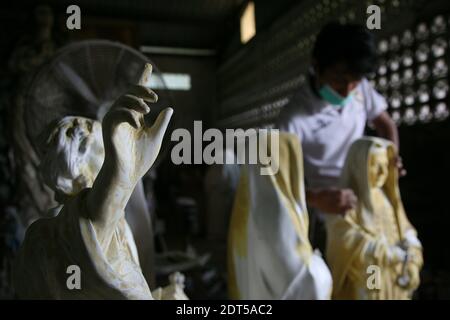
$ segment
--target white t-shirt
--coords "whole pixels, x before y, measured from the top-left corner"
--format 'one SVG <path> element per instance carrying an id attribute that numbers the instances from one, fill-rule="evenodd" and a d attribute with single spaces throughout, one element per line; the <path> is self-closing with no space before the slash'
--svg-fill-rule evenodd
<path id="1" fill-rule="evenodd" d="M 366 123 L 372 121 L 387 108 L 386 100 L 374 89 L 367 79 L 363 79 L 355 90 L 352 97 L 340 111 L 319 97 L 308 82 L 302 86 L 280 113 L 277 127 L 281 130 L 296 134 L 301 140 L 303 151 L 306 183 L 309 188 L 320 188 L 337 186 L 347 153 L 352 143 L 363 135 Z"/>

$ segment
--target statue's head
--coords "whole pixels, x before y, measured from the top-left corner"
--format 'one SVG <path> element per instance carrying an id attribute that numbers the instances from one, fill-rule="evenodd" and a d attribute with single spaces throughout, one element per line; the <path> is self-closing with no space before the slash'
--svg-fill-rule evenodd
<path id="1" fill-rule="evenodd" d="M 52 122 L 42 136 L 41 153 L 41 172 L 46 184 L 55 191 L 55 197 L 58 202 L 64 202 L 65 197 L 75 195 L 85 188 L 91 187 L 101 168 L 104 158 L 104 151 L 101 126 L 100 122 L 88 118 L 68 116 Z"/>
<path id="2" fill-rule="evenodd" d="M 351 188 L 355 193 L 358 198 L 360 214 L 362 220 L 366 220 L 367 225 L 370 225 L 370 221 L 374 206 L 373 207 L 372 189 L 381 189 L 395 210 L 403 210 L 398 185 L 398 173 L 395 162 L 395 156 L 396 152 L 393 143 L 384 139 L 372 137 L 365 137 L 354 142 L 349 150 L 342 174 L 341 179 L 341 186 L 347 188 Z"/>
<path id="3" fill-rule="evenodd" d="M 368 180 L 370 188 L 379 188 L 383 187 L 388 177 L 389 171 L 389 163 L 388 152 L 387 148 L 378 144 L 374 144 L 369 152 L 368 159 Z"/>

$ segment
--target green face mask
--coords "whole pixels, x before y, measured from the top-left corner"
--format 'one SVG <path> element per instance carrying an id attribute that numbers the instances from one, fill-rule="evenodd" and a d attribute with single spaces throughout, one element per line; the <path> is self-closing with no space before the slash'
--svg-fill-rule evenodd
<path id="1" fill-rule="evenodd" d="M 328 85 L 324 85 L 319 89 L 319 93 L 322 98 L 329 103 L 335 107 L 339 109 L 343 107 L 351 98 L 352 97 L 352 93 L 350 93 L 347 97 L 343 97 Z"/>

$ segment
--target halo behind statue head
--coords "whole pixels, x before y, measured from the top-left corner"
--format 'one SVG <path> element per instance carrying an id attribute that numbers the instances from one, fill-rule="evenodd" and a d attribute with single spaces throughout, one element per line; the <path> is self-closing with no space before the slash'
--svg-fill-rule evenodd
<path id="1" fill-rule="evenodd" d="M 34 148 L 38 151 L 40 133 L 53 121 L 68 116 L 80 116 L 97 120 L 101 120 L 112 104 L 130 85 L 137 84 L 146 63 L 152 64 L 153 70 L 152 77 L 159 77 L 160 82 L 164 85 L 164 81 L 157 67 L 145 56 L 132 48 L 119 43 L 105 40 L 88 40 L 74 43 L 60 49 L 51 60 L 39 69 L 30 85 L 25 98 L 26 102 L 24 120 L 26 124 L 28 136 Z M 152 110 L 146 119 L 149 123 L 153 122 L 159 112 L 167 106 L 173 106 L 171 98 L 167 90 L 160 90 L 156 92 L 159 98 L 157 103 L 150 105 Z M 164 147 L 161 153 L 165 152 Z"/>

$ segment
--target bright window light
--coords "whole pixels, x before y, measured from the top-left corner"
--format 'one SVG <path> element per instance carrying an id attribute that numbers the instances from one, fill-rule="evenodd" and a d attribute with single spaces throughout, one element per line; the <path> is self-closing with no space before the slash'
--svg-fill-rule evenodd
<path id="1" fill-rule="evenodd" d="M 150 83 L 147 85 L 152 89 L 160 89 L 176 90 L 187 91 L 191 89 L 191 78 L 189 74 L 169 73 L 163 73 L 160 75 L 153 75 L 150 79 Z"/>
<path id="2" fill-rule="evenodd" d="M 250 39 L 254 37 L 256 33 L 255 18 L 255 6 L 253 1 L 250 1 L 247 5 L 244 12 L 241 17 L 240 24 L 241 37 L 241 41 L 243 44 L 247 43 Z"/>

